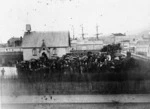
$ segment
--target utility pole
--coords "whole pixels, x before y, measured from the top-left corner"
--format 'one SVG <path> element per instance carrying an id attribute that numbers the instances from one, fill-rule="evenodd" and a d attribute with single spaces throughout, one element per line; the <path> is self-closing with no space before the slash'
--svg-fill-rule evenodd
<path id="1" fill-rule="evenodd" d="M 98 29 L 100 28 L 98 27 L 100 26 L 96 25 L 96 38 L 98 39 L 100 34 L 99 33 Z"/>
<path id="2" fill-rule="evenodd" d="M 75 38 L 74 31 L 74 27 L 72 26 L 73 37 L 73 41 Z"/>
<path id="3" fill-rule="evenodd" d="M 82 33 L 83 34 L 81 34 L 83 39 L 86 39 L 84 37 L 85 35 L 83 27 L 83 25 L 81 25 Z"/>

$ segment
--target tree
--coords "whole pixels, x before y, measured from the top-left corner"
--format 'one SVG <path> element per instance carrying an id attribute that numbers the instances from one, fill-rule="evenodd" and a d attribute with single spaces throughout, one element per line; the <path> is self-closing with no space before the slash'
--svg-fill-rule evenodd
<path id="1" fill-rule="evenodd" d="M 117 44 L 111 44 L 104 46 L 101 50 L 101 52 L 106 52 L 112 55 L 114 55 L 116 53 L 118 53 L 116 52 L 121 50 L 121 44 L 119 43 Z"/>

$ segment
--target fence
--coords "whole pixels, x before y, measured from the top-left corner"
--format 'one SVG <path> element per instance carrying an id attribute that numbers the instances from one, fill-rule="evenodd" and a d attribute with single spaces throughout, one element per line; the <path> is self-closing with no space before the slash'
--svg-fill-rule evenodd
<path id="1" fill-rule="evenodd" d="M 2 94 L 5 95 L 47 95 L 54 94 L 58 95 L 67 94 L 141 94 L 150 93 L 150 80 L 144 81 L 124 81 L 120 82 L 116 81 L 109 81 L 91 82 L 44 82 L 28 83 L 24 83 L 19 81 L 13 80 L 8 81 L 4 80 L 1 85 L 2 89 Z"/>
<path id="2" fill-rule="evenodd" d="M 145 61 L 149 61 L 150 59 L 150 57 L 145 56 L 136 54 L 134 53 L 132 53 L 132 57 L 136 58 L 137 59 L 141 59 Z M 121 52 L 121 54 L 126 55 L 126 53 L 125 52 Z"/>

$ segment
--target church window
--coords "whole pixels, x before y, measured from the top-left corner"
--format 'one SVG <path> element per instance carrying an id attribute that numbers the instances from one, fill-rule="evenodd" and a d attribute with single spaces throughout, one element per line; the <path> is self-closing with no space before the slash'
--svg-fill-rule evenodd
<path id="1" fill-rule="evenodd" d="M 35 48 L 33 48 L 32 52 L 33 56 L 37 56 L 37 49 Z"/>
<path id="2" fill-rule="evenodd" d="M 57 49 L 55 48 L 53 48 L 53 55 L 56 55 L 57 53 Z"/>

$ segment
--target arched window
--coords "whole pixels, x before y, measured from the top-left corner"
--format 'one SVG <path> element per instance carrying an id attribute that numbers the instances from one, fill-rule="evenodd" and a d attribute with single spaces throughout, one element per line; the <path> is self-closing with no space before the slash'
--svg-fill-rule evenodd
<path id="1" fill-rule="evenodd" d="M 55 48 L 53 48 L 53 55 L 57 55 L 57 49 Z"/>
<path id="2" fill-rule="evenodd" d="M 33 56 L 37 56 L 37 49 L 35 48 L 33 48 L 32 53 Z"/>

